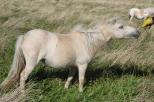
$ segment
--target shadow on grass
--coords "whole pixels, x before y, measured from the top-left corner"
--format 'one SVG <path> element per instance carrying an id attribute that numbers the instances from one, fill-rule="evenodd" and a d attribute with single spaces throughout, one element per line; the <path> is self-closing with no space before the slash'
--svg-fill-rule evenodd
<path id="1" fill-rule="evenodd" d="M 93 82 L 98 79 L 103 77 L 104 78 L 119 78 L 123 76 L 124 75 L 132 75 L 138 77 L 142 77 L 147 76 L 152 74 L 153 76 L 154 74 L 154 70 L 151 72 L 144 71 L 140 69 L 136 66 L 131 66 L 125 69 L 124 69 L 117 65 L 107 68 L 99 67 L 101 68 L 91 68 L 91 67 L 87 69 L 86 76 L 86 81 L 89 82 L 89 81 Z M 42 69 L 44 68 L 40 69 L 37 73 L 31 74 L 33 75 L 29 78 L 35 81 L 39 81 L 49 78 L 58 78 L 64 81 L 65 80 L 67 79 L 68 74 L 68 70 L 56 70 L 56 72 L 53 68 L 54 71 L 46 71 Z M 74 80 L 75 81 L 79 80 L 78 79 L 78 75 L 76 73 Z"/>
<path id="2" fill-rule="evenodd" d="M 136 67 L 132 66 L 128 68 L 124 69 L 117 65 L 107 68 L 98 68 L 95 70 L 91 70 L 87 71 L 87 76 L 86 74 L 87 81 L 94 81 L 100 78 L 100 77 L 109 78 L 118 78 L 123 76 L 124 75 L 132 75 L 138 77 L 146 76 L 149 75 L 149 72 L 144 71 Z"/>

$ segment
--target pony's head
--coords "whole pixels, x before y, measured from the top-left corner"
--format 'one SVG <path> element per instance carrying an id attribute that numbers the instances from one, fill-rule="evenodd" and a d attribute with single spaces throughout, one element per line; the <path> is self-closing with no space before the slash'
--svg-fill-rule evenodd
<path id="1" fill-rule="evenodd" d="M 138 38 L 140 34 L 137 28 L 130 26 L 127 25 L 118 21 L 117 19 L 113 19 L 109 21 L 108 20 L 107 24 L 103 25 L 101 29 L 101 30 L 104 34 L 104 36 L 108 39 L 114 38 L 112 39 L 118 38 L 116 39 L 121 38 Z"/>

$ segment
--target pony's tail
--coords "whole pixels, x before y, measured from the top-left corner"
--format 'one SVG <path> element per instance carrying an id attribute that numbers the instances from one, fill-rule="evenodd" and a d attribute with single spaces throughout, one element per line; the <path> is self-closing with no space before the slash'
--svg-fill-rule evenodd
<path id="1" fill-rule="evenodd" d="M 21 72 L 24 68 L 26 63 L 25 62 L 25 58 L 23 54 L 23 52 L 21 46 L 21 45 L 23 41 L 23 35 L 19 36 L 17 40 L 16 45 L 15 53 L 12 66 L 7 77 L 2 83 L 0 86 L 0 90 L 2 91 L 6 91 L 12 87 L 20 78 L 20 74 Z"/>

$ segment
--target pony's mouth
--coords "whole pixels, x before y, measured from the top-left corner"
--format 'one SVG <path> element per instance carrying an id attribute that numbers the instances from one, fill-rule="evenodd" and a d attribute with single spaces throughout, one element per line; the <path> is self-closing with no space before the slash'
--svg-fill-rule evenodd
<path id="1" fill-rule="evenodd" d="M 138 31 L 137 29 L 136 33 L 132 34 L 133 37 L 137 39 L 140 35 L 139 29 Z"/>

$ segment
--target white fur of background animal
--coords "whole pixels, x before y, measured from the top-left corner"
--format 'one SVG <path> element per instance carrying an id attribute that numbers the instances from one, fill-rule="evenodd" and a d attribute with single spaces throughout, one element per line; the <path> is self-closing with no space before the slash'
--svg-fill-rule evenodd
<path id="1" fill-rule="evenodd" d="M 144 19 L 148 17 L 149 16 L 154 16 L 154 7 L 149 8 L 142 9 L 136 8 L 132 8 L 129 10 L 129 14 L 130 22 L 132 22 L 132 20 L 134 17 L 138 19 Z"/>

